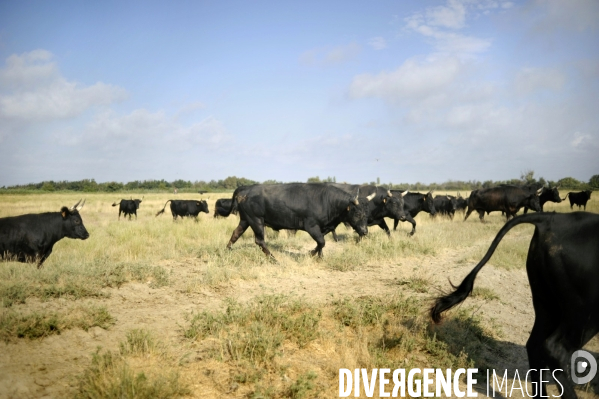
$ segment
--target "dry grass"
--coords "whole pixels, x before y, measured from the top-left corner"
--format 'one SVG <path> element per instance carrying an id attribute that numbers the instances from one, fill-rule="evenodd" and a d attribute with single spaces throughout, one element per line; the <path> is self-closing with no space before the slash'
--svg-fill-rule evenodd
<path id="1" fill-rule="evenodd" d="M 426 317 L 431 295 L 435 295 L 430 276 L 416 272 L 395 284 L 411 296 L 347 296 L 322 302 L 291 295 L 264 296 L 229 299 L 220 310 L 196 309 L 184 325 L 171 325 L 179 341 L 162 343 L 155 334 L 140 330 L 129 332 L 118 351 L 96 351 L 89 367 L 81 376 L 75 397 L 128 397 L 129 388 L 151 396 L 175 397 L 204 392 L 207 397 L 331 397 L 337 394 L 339 368 L 410 367 L 486 367 L 499 332 L 484 326 L 471 308 L 463 308 L 451 315 L 443 326 L 431 329 Z M 35 337 L 45 337 L 58 325 L 60 330 L 97 325 L 107 328 L 112 324 L 65 322 L 67 314 L 55 309 L 80 300 L 104 302 L 116 289 L 132 282 L 194 296 L 207 292 L 226 292 L 233 283 L 258 282 L 266 278 L 296 279 L 320 273 L 351 273 L 375 269 L 382 264 L 412 266 L 451 251 L 457 264 L 474 264 L 479 261 L 505 220 L 497 213 L 490 214 L 483 225 L 474 214 L 466 223 L 459 213 L 453 221 L 421 213 L 415 218 L 418 224 L 415 236 L 407 237 L 412 225 L 404 223 L 389 238 L 375 225 L 368 236 L 358 243 L 353 232 L 339 226 L 340 241 L 336 244 L 329 235 L 322 260 L 307 255 L 316 243 L 303 231 L 293 237 L 268 230 L 266 241 L 278 262 L 269 261 L 255 244 L 250 230 L 229 250 L 224 249 L 239 218 L 215 219 L 211 215 L 201 214 L 199 223 L 187 219 L 174 222 L 168 213 L 154 218 L 171 194 L 145 194 L 136 220 L 117 219 L 118 208 L 110 205 L 126 195 L 88 194 L 81 215 L 91 237 L 86 241 L 62 239 L 41 270 L 30 264 L 0 262 L 0 336 L 11 342 L 20 336 L 7 320 L 44 325 Z M 0 217 L 58 210 L 79 200 L 79 195 L 59 193 L 38 195 L 1 195 Z M 523 269 L 533 227 L 517 226 L 503 240 L 489 263 L 504 269 Z M 477 288 L 475 295 L 488 301 L 499 298 L 496 292 Z M 547 211 L 570 212 L 568 203 L 546 205 Z M 188 273 L 183 276 L 177 267 L 183 259 L 189 261 Z M 586 211 L 599 212 L 599 201 L 591 199 Z M 207 199 L 211 212 L 216 200 L 230 195 L 212 195 Z M 29 305 L 40 301 L 48 305 L 32 312 Z M 178 199 L 199 199 L 200 195 L 178 194 Z"/>

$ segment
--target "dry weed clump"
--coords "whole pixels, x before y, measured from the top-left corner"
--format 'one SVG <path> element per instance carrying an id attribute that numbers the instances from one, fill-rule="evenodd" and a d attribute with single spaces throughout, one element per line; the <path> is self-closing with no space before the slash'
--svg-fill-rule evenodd
<path id="1" fill-rule="evenodd" d="M 114 352 L 97 350 L 93 355 L 91 365 L 79 376 L 77 389 L 73 396 L 78 399 L 105 398 L 142 398 L 175 398 L 186 396 L 191 393 L 187 384 L 182 381 L 176 366 L 176 359 L 171 356 L 163 344 L 156 340 L 149 331 L 136 329 L 128 332 L 125 341 L 120 343 L 120 351 Z"/>

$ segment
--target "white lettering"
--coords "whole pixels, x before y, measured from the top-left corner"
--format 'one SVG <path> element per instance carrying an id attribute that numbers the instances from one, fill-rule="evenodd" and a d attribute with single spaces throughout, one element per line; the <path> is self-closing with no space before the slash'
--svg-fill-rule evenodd
<path id="1" fill-rule="evenodd" d="M 512 385 L 510 391 L 510 397 L 512 397 L 513 391 L 514 389 L 522 391 L 521 392 L 522 396 L 524 396 L 524 390 L 521 383 L 519 373 L 517 368 L 515 371 L 513 380 Z M 519 385 L 520 386 L 515 388 L 515 385 L 516 381 L 517 381 Z"/>
<path id="2" fill-rule="evenodd" d="M 465 396 L 465 392 L 459 390 L 459 377 L 461 374 L 465 374 L 465 369 L 461 368 L 455 372 L 454 377 L 454 394 L 458 397 L 463 397 Z"/>
<path id="3" fill-rule="evenodd" d="M 366 396 L 369 397 L 373 397 L 378 369 L 374 368 L 372 371 L 370 382 L 369 381 L 368 376 L 367 369 L 362 369 L 362 377 Z"/>
<path id="4" fill-rule="evenodd" d="M 389 397 L 390 395 L 389 393 L 385 391 L 385 385 L 389 384 L 389 379 L 385 379 L 385 374 L 386 374 L 390 373 L 390 369 L 380 369 L 379 372 L 379 396 L 382 397 Z"/>
<path id="5" fill-rule="evenodd" d="M 477 368 L 473 369 L 468 369 L 467 372 L 467 396 L 470 397 L 477 397 L 479 394 L 473 391 L 473 387 L 477 382 L 477 380 L 473 378 L 473 374 L 478 372 Z"/>
<path id="6" fill-rule="evenodd" d="M 533 394 L 532 394 L 528 391 L 529 375 L 530 373 L 534 371 L 536 375 L 536 373 L 537 369 L 529 369 L 526 374 L 525 383 L 526 395 L 529 397 L 536 397 L 538 392 L 537 393 L 537 389 L 538 383 L 533 379 L 535 378 L 531 379 L 530 383 L 533 388 Z"/>
<path id="7" fill-rule="evenodd" d="M 558 371 L 563 371 L 563 369 L 555 369 L 552 373 L 552 375 L 555 380 L 560 387 L 561 389 L 560 393 L 556 396 L 557 395 L 551 395 L 554 397 L 562 397 L 562 396 L 564 392 L 564 387 L 556 377 L 555 374 Z"/>
<path id="8" fill-rule="evenodd" d="M 451 369 L 446 369 L 446 378 L 443 374 L 442 369 L 436 369 L 436 396 L 441 396 L 441 387 L 443 390 L 446 397 L 451 397 L 452 393 L 452 386 Z"/>
<path id="9" fill-rule="evenodd" d="M 493 397 L 495 397 L 495 384 L 496 382 L 499 386 L 499 390 L 500 394 L 504 383 L 505 381 L 505 391 L 506 389 L 505 395 L 507 398 L 508 381 L 507 372 L 507 368 L 504 372 L 502 380 L 500 385 L 495 372 L 495 370 L 493 370 L 493 383 L 492 381 L 493 387 Z"/>
<path id="10" fill-rule="evenodd" d="M 417 368 L 413 369 L 411 369 L 408 375 L 408 394 L 414 397 L 420 397 L 421 395 L 421 380 L 417 379 L 418 380 L 414 380 L 414 374 L 418 373 L 419 374 L 421 373 L 421 369 Z M 415 392 L 414 389 L 414 385 L 417 389 Z"/>
<path id="11" fill-rule="evenodd" d="M 548 380 L 543 380 L 543 371 L 550 371 L 550 369 L 540 369 L 540 379 L 539 384 L 541 388 L 540 391 L 540 397 L 549 397 L 549 395 L 543 395 L 543 391 L 542 386 L 547 386 L 543 383 L 548 382 L 550 381 Z"/>
<path id="12" fill-rule="evenodd" d="M 350 370 L 348 369 L 340 369 L 339 372 L 339 396 L 342 397 L 348 397 L 351 393 L 352 379 L 352 375 Z M 347 384 L 345 384 L 345 380 L 347 377 Z"/>
<path id="13" fill-rule="evenodd" d="M 435 372 L 435 369 L 425 368 L 423 371 L 423 396 L 426 397 L 433 397 L 434 393 L 429 391 L 430 384 L 431 385 L 434 381 L 430 376 L 430 374 Z"/>
<path id="14" fill-rule="evenodd" d="M 401 388 L 401 394 L 400 392 L 401 397 L 405 397 L 405 370 L 403 369 L 397 369 L 393 371 L 393 376 L 394 388 L 392 394 L 393 397 L 397 397 L 399 388 Z M 398 375 L 401 375 L 401 379 L 398 378 Z"/>

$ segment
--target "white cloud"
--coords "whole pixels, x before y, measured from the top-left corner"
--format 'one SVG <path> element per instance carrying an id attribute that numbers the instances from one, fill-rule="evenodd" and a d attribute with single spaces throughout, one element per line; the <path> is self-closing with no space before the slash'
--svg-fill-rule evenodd
<path id="1" fill-rule="evenodd" d="M 535 7 L 534 11 L 539 13 L 537 23 L 537 27 L 542 30 L 548 30 L 561 29 L 565 28 L 582 32 L 586 30 L 596 30 L 599 26 L 599 3 L 595 0 L 570 0 L 566 1 L 560 0 L 536 0 L 534 5 Z"/>
<path id="2" fill-rule="evenodd" d="M 349 90 L 351 98 L 376 97 L 392 102 L 406 102 L 421 101 L 439 94 L 454 82 L 464 68 L 461 63 L 456 57 L 421 61 L 414 59 L 406 60 L 397 70 L 389 72 L 383 71 L 376 75 L 365 73 L 354 77 Z"/>
<path id="3" fill-rule="evenodd" d="M 425 17 L 429 25 L 455 29 L 459 29 L 464 27 L 466 18 L 466 8 L 462 2 L 455 0 L 449 0 L 446 6 L 440 6 L 427 8 L 425 12 Z"/>
<path id="4" fill-rule="evenodd" d="M 70 118 L 79 115 L 91 107 L 101 105 L 107 105 L 125 99 L 127 95 L 125 89 L 99 82 L 90 86 L 84 86 L 74 82 L 70 82 L 61 76 L 56 66 L 52 61 L 52 54 L 44 50 L 37 50 L 21 55 L 11 55 L 6 62 L 6 67 L 0 70 L 0 120 L 16 119 L 26 122 Z"/>
<path id="5" fill-rule="evenodd" d="M 537 68 L 525 67 L 517 75 L 515 81 L 515 90 L 521 94 L 529 94 L 541 90 L 560 90 L 564 86 L 566 79 L 564 75 L 559 71 L 555 69 L 543 68 Z"/>
<path id="6" fill-rule="evenodd" d="M 582 134 L 579 132 L 575 132 L 574 134 L 574 138 L 570 143 L 572 147 L 577 148 L 581 148 L 588 144 L 592 141 L 592 138 L 590 134 Z"/>
<path id="7" fill-rule="evenodd" d="M 376 50 L 381 50 L 386 48 L 387 46 L 386 40 L 382 37 L 375 37 L 371 39 L 370 39 L 368 43 L 370 46 Z"/>

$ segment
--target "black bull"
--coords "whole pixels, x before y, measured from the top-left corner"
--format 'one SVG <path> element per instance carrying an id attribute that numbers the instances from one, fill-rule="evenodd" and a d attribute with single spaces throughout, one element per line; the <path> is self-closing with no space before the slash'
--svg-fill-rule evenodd
<path id="1" fill-rule="evenodd" d="M 142 202 L 143 196 L 142 199 L 134 199 L 126 200 L 128 199 L 123 199 L 117 203 L 117 202 L 112 204 L 113 207 L 119 205 L 119 215 L 118 217 L 120 221 L 120 218 L 122 212 L 125 218 L 127 216 L 131 219 L 131 215 L 135 215 L 137 220 L 137 209 L 139 209 L 139 204 Z"/>
<path id="2" fill-rule="evenodd" d="M 360 236 L 367 234 L 367 214 L 368 200 L 349 194 L 338 188 L 318 183 L 291 183 L 287 184 L 265 185 L 259 184 L 237 188 L 233 194 L 230 212 L 237 210 L 240 216 L 240 221 L 227 245 L 229 249 L 250 226 L 255 234 L 255 241 L 266 255 L 272 257 L 265 243 L 265 237 L 264 230 L 266 226 L 278 231 L 282 229 L 306 231 L 316 241 L 317 247 L 310 254 L 322 256 L 322 249 L 325 245 L 324 235 L 334 230 L 336 226 L 343 222 L 349 223 Z"/>
<path id="3" fill-rule="evenodd" d="M 85 202 L 80 201 L 71 208 L 63 207 L 60 212 L 50 212 L 38 214 L 29 214 L 11 217 L 0 218 L 0 258 L 4 259 L 30 263 L 37 262 L 39 268 L 52 252 L 54 244 L 65 237 L 86 240 L 89 236 L 79 213 Z"/>
<path id="4" fill-rule="evenodd" d="M 578 209 L 582 206 L 584 206 L 584 210 L 586 210 L 586 205 L 591 196 L 592 191 L 588 190 L 587 191 L 577 192 L 569 192 L 563 200 L 564 200 L 569 197 L 570 205 L 572 210 L 574 205 L 577 205 Z"/>
<path id="5" fill-rule="evenodd" d="M 556 372 L 555 376 L 564 388 L 564 398 L 576 398 L 570 379 L 571 374 L 570 363 L 572 354 L 583 347 L 599 330 L 599 244 L 599 215 L 583 212 L 576 212 L 568 214 L 544 213 L 522 215 L 508 221 L 498 233 L 484 257 L 451 294 L 438 298 L 431 311 L 431 316 L 434 322 L 440 322 L 442 313 L 464 301 L 472 293 L 474 281 L 478 273 L 491 257 L 501 240 L 513 226 L 526 223 L 535 225 L 535 229 L 529 248 L 526 265 L 535 313 L 534 325 L 526 345 L 530 369 L 564 370 L 564 372 Z M 544 385 L 540 397 L 547 396 Z M 539 381 L 539 375 L 533 377 L 533 381 Z"/>
<path id="6" fill-rule="evenodd" d="M 165 210 L 167 204 L 171 201 L 170 207 L 172 215 L 174 220 L 176 220 L 178 216 L 183 217 L 194 217 L 195 220 L 198 221 L 198 216 L 200 212 L 209 213 L 207 202 L 204 200 L 167 200 L 162 210 L 158 211 L 156 215 L 157 216 L 161 215 Z"/>
<path id="7" fill-rule="evenodd" d="M 541 193 L 541 189 L 537 190 L 530 188 L 524 188 L 513 186 L 500 186 L 494 188 L 474 190 L 469 197 L 468 202 L 468 208 L 464 220 L 466 220 L 475 209 L 479 214 L 479 219 L 484 222 L 484 212 L 500 211 L 505 212 L 507 220 L 514 217 L 520 208 L 527 206 L 537 212 L 541 212 L 539 197 Z"/>

